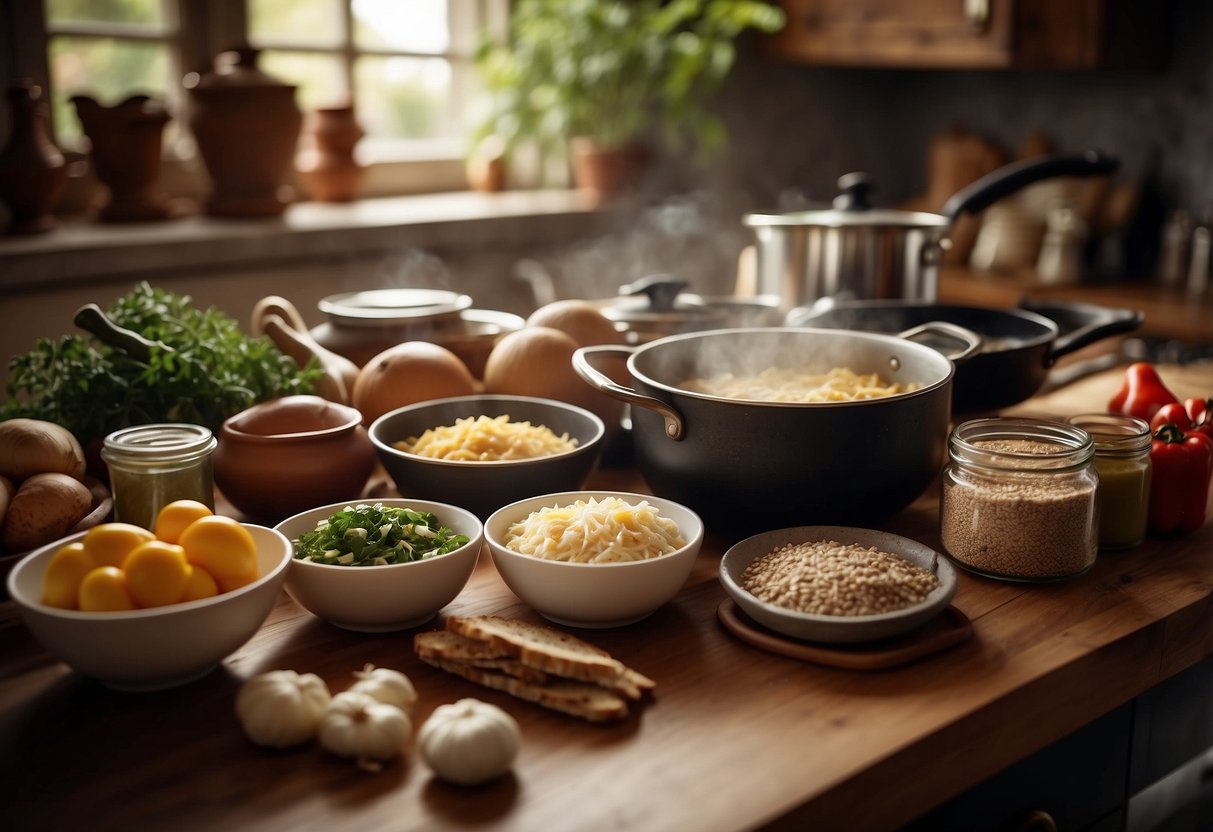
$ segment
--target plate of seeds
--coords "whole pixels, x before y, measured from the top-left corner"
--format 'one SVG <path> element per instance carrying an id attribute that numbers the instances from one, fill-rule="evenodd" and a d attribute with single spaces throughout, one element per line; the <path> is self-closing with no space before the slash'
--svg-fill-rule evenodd
<path id="1" fill-rule="evenodd" d="M 740 541 L 727 551 L 720 562 L 720 581 L 730 597 L 754 621 L 780 634 L 808 641 L 839 644 L 875 641 L 905 634 L 925 624 L 948 607 L 956 591 L 956 571 L 944 556 L 918 541 L 876 530 L 836 526 L 803 526 L 765 532 Z"/>

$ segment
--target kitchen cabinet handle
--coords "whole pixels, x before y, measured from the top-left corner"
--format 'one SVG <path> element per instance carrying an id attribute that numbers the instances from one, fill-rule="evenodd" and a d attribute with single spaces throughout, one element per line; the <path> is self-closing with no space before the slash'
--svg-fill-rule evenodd
<path id="1" fill-rule="evenodd" d="M 964 15 L 972 30 L 976 32 L 984 32 L 989 21 L 990 11 L 990 0 L 964 0 Z"/>

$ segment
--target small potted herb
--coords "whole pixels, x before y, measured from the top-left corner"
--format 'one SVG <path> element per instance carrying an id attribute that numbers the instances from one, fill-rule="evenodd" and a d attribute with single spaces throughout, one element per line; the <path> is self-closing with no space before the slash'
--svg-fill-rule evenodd
<path id="1" fill-rule="evenodd" d="M 571 156 L 575 181 L 585 172 L 579 163 L 599 160 L 615 166 L 617 176 L 633 171 L 650 139 L 657 138 L 673 151 L 689 151 L 702 161 L 724 144 L 724 123 L 708 108 L 708 100 L 727 76 L 736 58 L 735 40 L 745 31 L 776 32 L 786 20 L 781 9 L 761 0 L 517 0 L 510 17 L 508 43 L 481 45 L 475 62 L 489 96 L 489 112 L 477 131 L 476 139 L 497 136 L 508 151 L 531 142 L 544 158 Z M 607 175 L 589 186 L 597 191 L 610 191 L 613 177 Z"/>

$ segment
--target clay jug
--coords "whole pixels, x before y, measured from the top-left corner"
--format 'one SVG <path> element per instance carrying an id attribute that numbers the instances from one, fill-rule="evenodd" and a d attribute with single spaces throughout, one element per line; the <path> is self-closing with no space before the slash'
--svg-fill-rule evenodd
<path id="1" fill-rule="evenodd" d="M 315 108 L 308 116 L 304 133 L 304 146 L 297 156 L 296 169 L 300 179 L 313 201 L 336 202 L 350 201 L 356 198 L 365 170 L 355 157 L 355 147 L 365 133 L 358 122 L 352 105 Z"/>
<path id="2" fill-rule="evenodd" d="M 96 176 L 109 189 L 109 197 L 97 216 L 101 220 L 115 222 L 161 220 L 172 216 L 167 201 L 155 188 L 160 169 L 163 127 L 171 120 L 161 105 L 142 95 L 135 95 L 111 107 L 104 106 L 90 96 L 75 96 L 70 99 L 75 106 L 85 134 L 90 142 L 90 159 Z"/>
<path id="3" fill-rule="evenodd" d="M 57 227 L 58 222 L 51 212 L 66 184 L 68 174 L 66 160 L 51 139 L 48 123 L 48 110 L 41 88 L 26 79 L 8 89 L 7 94 L 12 129 L 8 143 L 0 154 L 0 199 L 11 211 L 11 219 L 6 231 L 13 234 L 31 234 L 49 231 Z"/>
<path id="4" fill-rule="evenodd" d="M 295 101 L 296 87 L 281 82 L 257 69 L 257 51 L 248 48 L 223 52 L 215 58 L 213 73 L 187 75 L 184 83 L 193 96 L 190 124 L 203 160 L 213 182 L 213 190 L 205 206 L 208 214 L 219 216 L 264 216 L 281 214 L 295 196 L 288 183 L 303 117 Z"/>

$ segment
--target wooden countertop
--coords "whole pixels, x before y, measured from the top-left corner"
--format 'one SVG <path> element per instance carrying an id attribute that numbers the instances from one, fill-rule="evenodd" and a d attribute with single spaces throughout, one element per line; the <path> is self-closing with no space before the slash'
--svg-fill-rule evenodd
<path id="1" fill-rule="evenodd" d="M 732 541 L 709 536 L 692 577 L 677 598 L 641 623 L 614 630 L 578 632 L 659 682 L 655 697 L 620 725 L 593 725 L 544 710 L 431 669 L 411 655 L 412 631 L 374 636 L 341 631 L 305 613 L 285 596 L 254 638 L 213 673 L 185 687 L 149 694 L 120 694 L 76 675 L 43 652 L 9 611 L 0 628 L 0 801 L 8 830 L 45 830 L 86 824 L 91 829 L 424 830 L 483 828 L 518 830 L 560 829 L 727 830 L 755 828 L 893 829 L 1213 653 L 1213 522 L 1187 538 L 1149 540 L 1133 552 L 1102 556 L 1087 575 L 1059 584 L 1022 586 L 962 574 L 954 604 L 974 622 L 972 640 L 901 669 L 871 672 L 830 669 L 769 654 L 743 644 L 718 625 L 715 611 L 725 596 L 717 580 L 718 558 Z M 312 747 L 278 753 L 257 749 L 243 737 L 233 715 L 234 694 L 244 679 L 268 669 L 285 668 L 318 673 L 337 691 L 367 662 L 408 672 L 420 692 L 417 725 L 438 705 L 469 695 L 499 704 L 519 719 L 525 740 L 512 776 L 478 789 L 454 788 L 435 781 L 410 745 L 404 758 L 374 775 Z M 539 620 L 503 586 L 485 555 L 468 586 L 443 614 L 497 614 Z M 1122 376 L 1119 369 L 1092 376 L 1014 409 L 1060 416 L 1101 409 Z M 937 546 L 937 497 L 933 489 L 884 527 Z M 1174 392 L 1182 396 L 1213 393 L 1213 365 L 1162 368 Z M 638 476 L 628 469 L 607 469 L 596 477 L 603 487 L 640 488 Z"/>

